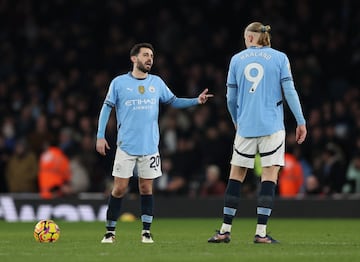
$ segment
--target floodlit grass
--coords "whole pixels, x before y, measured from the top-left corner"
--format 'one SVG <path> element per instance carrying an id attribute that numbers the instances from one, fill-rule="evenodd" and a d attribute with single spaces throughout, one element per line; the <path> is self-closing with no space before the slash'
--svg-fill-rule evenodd
<path id="1" fill-rule="evenodd" d="M 272 217 L 269 223 L 268 229 L 273 237 L 282 243 L 275 245 L 252 244 L 256 220 L 237 218 L 234 222 L 232 233 L 232 241 L 228 244 L 208 244 L 207 240 L 221 224 L 221 218 L 217 219 L 155 219 L 152 228 L 155 244 L 144 244 L 140 243 L 141 222 L 138 220 L 134 222 L 119 222 L 118 227 L 116 244 L 100 244 L 105 229 L 103 222 L 87 222 L 73 223 L 61 221 L 56 221 L 60 227 L 61 231 L 60 239 L 55 243 L 37 243 L 34 239 L 32 234 L 35 223 L 8 223 L 0 220 L 0 262 L 35 261 L 65 262 L 78 261 L 173 261 L 269 261 L 302 261 L 325 261 L 350 262 L 360 261 L 360 219 L 279 219 Z"/>

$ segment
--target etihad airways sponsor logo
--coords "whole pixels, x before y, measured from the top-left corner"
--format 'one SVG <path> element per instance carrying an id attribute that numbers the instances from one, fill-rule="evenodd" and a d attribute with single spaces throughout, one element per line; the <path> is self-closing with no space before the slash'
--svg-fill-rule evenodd
<path id="1" fill-rule="evenodd" d="M 152 99 L 134 99 L 125 101 L 125 105 L 128 106 L 138 106 L 151 105 L 155 105 L 156 103 L 156 99 L 154 98 L 150 98 Z"/>

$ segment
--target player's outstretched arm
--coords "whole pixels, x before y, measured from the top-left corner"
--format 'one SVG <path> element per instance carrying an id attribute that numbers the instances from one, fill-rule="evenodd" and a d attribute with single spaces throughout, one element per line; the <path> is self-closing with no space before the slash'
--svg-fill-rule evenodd
<path id="1" fill-rule="evenodd" d="M 203 104 L 207 102 L 208 98 L 215 96 L 212 94 L 208 94 L 208 90 L 207 88 L 198 96 L 198 100 L 199 104 Z"/>
<path id="2" fill-rule="evenodd" d="M 213 95 L 212 94 L 208 94 L 208 89 L 205 89 L 198 97 L 190 98 L 179 98 L 175 96 L 174 95 L 169 103 L 172 106 L 176 108 L 185 108 L 197 105 L 206 103 L 209 97 L 213 97 Z"/>

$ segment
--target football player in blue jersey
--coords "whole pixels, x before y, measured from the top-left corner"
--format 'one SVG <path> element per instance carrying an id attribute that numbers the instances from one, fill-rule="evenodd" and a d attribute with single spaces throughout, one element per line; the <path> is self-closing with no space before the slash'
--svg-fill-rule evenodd
<path id="1" fill-rule="evenodd" d="M 241 187 L 246 175 L 248 168 L 254 168 L 254 162 L 256 154 L 260 155 L 262 168 L 261 183 L 257 204 L 257 224 L 253 243 L 278 243 L 266 231 L 267 223 L 272 211 L 279 168 L 284 165 L 285 141 L 285 129 L 284 124 L 283 101 L 285 99 L 297 122 L 297 126 L 295 131 L 297 143 L 301 144 L 305 139 L 307 133 L 305 121 L 297 92 L 295 88 L 288 58 L 286 54 L 272 48 L 270 42 L 270 26 L 256 21 L 247 26 L 244 32 L 244 37 L 246 49 L 234 55 L 231 59 L 228 71 L 227 84 L 227 106 L 236 129 L 230 174 L 224 198 L 223 217 L 222 225 L 215 235 L 208 239 L 209 243 L 229 243 L 233 218 L 235 217 L 240 200 Z"/>
<path id="2" fill-rule="evenodd" d="M 117 145 L 112 174 L 114 178 L 113 188 L 108 201 L 108 207 L 106 215 L 106 232 L 101 243 L 114 243 L 116 224 L 120 214 L 123 198 L 127 191 L 129 180 L 133 175 L 133 171 L 136 165 L 139 181 L 139 192 L 141 196 L 141 218 L 143 225 L 140 240 L 144 243 L 153 243 L 150 229 L 153 218 L 153 180 L 162 175 L 160 157 L 158 148 L 160 135 L 158 123 L 159 107 L 160 103 L 170 105 L 177 108 L 184 108 L 206 103 L 209 97 L 214 96 L 205 89 L 197 98 L 179 98 L 173 94 L 164 81 L 158 76 L 149 73 L 152 67 L 154 59 L 154 47 L 148 43 L 138 43 L 130 50 L 130 58 L 133 65 L 132 71 L 118 76 L 111 81 L 106 98 L 100 112 L 98 124 L 96 147 L 97 152 L 106 156 L 106 150 L 110 148 L 105 138 L 105 131 L 112 108 L 115 108 L 118 132 L 117 137 Z"/>

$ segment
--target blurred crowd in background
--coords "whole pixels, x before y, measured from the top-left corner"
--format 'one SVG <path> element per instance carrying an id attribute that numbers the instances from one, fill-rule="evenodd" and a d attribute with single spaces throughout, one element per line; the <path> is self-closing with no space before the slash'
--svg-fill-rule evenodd
<path id="1" fill-rule="evenodd" d="M 161 133 L 162 177 L 156 180 L 155 194 L 198 197 L 222 195 L 226 186 L 235 130 L 226 106 L 226 76 L 230 57 L 243 48 L 243 30 L 249 22 L 258 21 L 271 26 L 272 46 L 286 53 L 291 61 L 293 75 L 307 121 L 308 137 L 303 145 L 296 145 L 294 138 L 295 122 L 287 107 L 285 107 L 287 165 L 280 172 L 278 192 L 279 197 L 306 197 L 347 196 L 352 193 L 360 193 L 360 82 L 357 75 L 360 71 L 360 11 L 357 1 L 343 0 L 338 1 L 282 0 L 250 1 L 245 0 L 173 1 L 130 0 L 78 1 L 55 0 L 51 1 L 1 0 L 0 5 L 0 193 L 40 192 L 44 186 L 49 190 L 40 195 L 45 198 L 59 197 L 84 192 L 100 192 L 108 195 L 111 182 L 112 161 L 115 153 L 116 125 L 113 113 L 105 135 L 112 146 L 105 158 L 96 153 L 95 146 L 98 115 L 110 82 L 114 77 L 130 70 L 129 50 L 137 42 L 151 42 L 155 48 L 155 59 L 152 73 L 160 75 L 178 97 L 195 97 L 206 87 L 215 97 L 205 105 L 183 110 L 162 106 L 159 121 Z M 243 197 L 252 197 L 256 194 L 261 170 L 258 162 L 245 181 Z M 60 172 L 57 178 L 47 178 L 47 172 Z M 134 179 L 129 194 L 137 190 Z"/>

